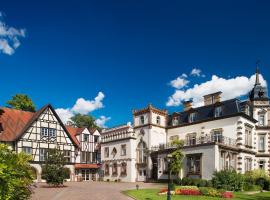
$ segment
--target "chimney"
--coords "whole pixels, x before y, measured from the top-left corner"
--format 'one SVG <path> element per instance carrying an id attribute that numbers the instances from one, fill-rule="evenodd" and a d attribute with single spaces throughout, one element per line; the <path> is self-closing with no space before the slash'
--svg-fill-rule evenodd
<path id="1" fill-rule="evenodd" d="M 189 101 L 184 101 L 183 103 L 184 107 L 184 111 L 190 110 L 192 107 L 192 102 L 194 101 L 191 100 L 187 100 Z"/>
<path id="2" fill-rule="evenodd" d="M 204 98 L 204 104 L 205 106 L 208 105 L 214 104 L 221 101 L 221 96 L 222 92 L 219 91 L 219 92 L 214 93 L 203 96 Z"/>

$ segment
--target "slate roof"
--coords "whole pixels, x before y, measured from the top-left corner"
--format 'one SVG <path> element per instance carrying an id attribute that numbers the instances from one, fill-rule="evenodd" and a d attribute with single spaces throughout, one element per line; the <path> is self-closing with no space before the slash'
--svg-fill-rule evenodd
<path id="1" fill-rule="evenodd" d="M 172 114 L 168 116 L 168 126 L 172 126 L 172 119 L 175 117 L 179 118 L 178 119 L 178 125 L 186 125 L 191 124 L 189 121 L 189 117 L 190 113 L 195 113 L 196 117 L 194 122 L 191 123 L 195 123 L 202 122 L 204 121 L 217 119 L 234 116 L 239 115 L 241 115 L 253 121 L 255 120 L 256 121 L 257 120 L 253 119 L 252 115 L 249 116 L 244 113 L 244 108 L 247 103 L 248 102 L 241 102 L 240 100 L 236 99 L 231 99 L 226 101 L 220 102 L 213 104 L 199 107 L 195 108 L 191 108 L 191 109 L 186 111 L 173 113 Z M 220 117 L 216 117 L 214 116 L 215 108 L 220 105 L 222 109 L 222 113 Z"/>

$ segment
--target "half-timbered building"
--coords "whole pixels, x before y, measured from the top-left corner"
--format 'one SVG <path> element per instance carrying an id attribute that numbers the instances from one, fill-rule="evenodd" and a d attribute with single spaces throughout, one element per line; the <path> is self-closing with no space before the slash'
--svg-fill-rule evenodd
<path id="1" fill-rule="evenodd" d="M 98 177 L 90 178 L 86 178 L 80 170 L 83 166 L 84 169 L 95 169 L 92 174 L 96 174 L 99 167 L 98 163 L 100 159 L 99 146 L 99 132 L 96 130 L 81 129 L 67 126 L 64 125 L 52 106 L 48 104 L 36 112 L 29 112 L 3 107 L 0 108 L 0 142 L 8 145 L 12 149 L 17 152 L 24 152 L 31 155 L 32 157 L 31 165 L 36 172 L 37 176 L 37 181 L 41 181 L 42 167 L 47 155 L 49 149 L 54 149 L 56 148 L 63 152 L 66 162 L 65 167 L 70 170 L 70 181 L 83 180 L 96 180 Z M 89 164 L 86 166 L 83 164 Z"/>

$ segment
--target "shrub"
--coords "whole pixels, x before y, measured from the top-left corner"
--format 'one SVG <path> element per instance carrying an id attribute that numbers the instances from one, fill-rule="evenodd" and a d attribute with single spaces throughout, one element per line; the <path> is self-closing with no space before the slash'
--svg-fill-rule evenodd
<path id="1" fill-rule="evenodd" d="M 205 196 L 217 197 L 221 197 L 221 191 L 220 193 L 217 189 L 210 187 L 200 187 L 199 189 L 201 194 Z"/>
<path id="2" fill-rule="evenodd" d="M 175 184 L 180 185 L 182 184 L 182 179 L 178 177 L 174 180 L 174 182 Z"/>
<path id="3" fill-rule="evenodd" d="M 64 179 L 70 179 L 70 169 L 65 167 L 64 167 L 63 171 L 64 175 L 63 173 Z"/>
<path id="4" fill-rule="evenodd" d="M 185 176 L 182 180 L 182 185 L 189 185 L 187 186 L 192 185 L 193 185 L 193 179 L 186 177 Z"/>
<path id="5" fill-rule="evenodd" d="M 215 172 L 214 172 L 212 181 L 213 187 L 214 187 L 218 189 L 223 189 L 229 191 L 239 191 L 242 189 L 244 181 L 243 176 L 239 173 L 238 173 L 234 170 L 221 170 L 223 171 Z"/>
<path id="6" fill-rule="evenodd" d="M 203 179 L 199 179 L 198 183 L 197 184 L 198 187 L 207 187 L 208 185 L 208 181 Z"/>
<path id="7" fill-rule="evenodd" d="M 256 185 L 259 185 L 262 189 L 267 190 L 269 190 L 269 186 L 270 184 L 269 179 L 265 178 L 261 178 L 263 177 L 256 179 L 255 181 Z"/>
<path id="8" fill-rule="evenodd" d="M 171 191 L 174 191 L 175 189 L 175 184 L 173 183 L 169 183 L 169 187 Z"/>

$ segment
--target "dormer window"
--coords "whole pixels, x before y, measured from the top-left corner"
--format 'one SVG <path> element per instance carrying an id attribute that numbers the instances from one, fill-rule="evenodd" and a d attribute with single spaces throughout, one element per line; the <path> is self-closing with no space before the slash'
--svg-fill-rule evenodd
<path id="1" fill-rule="evenodd" d="M 143 125 L 145 122 L 144 116 L 140 116 L 140 123 Z"/>
<path id="2" fill-rule="evenodd" d="M 190 113 L 189 117 L 189 121 L 190 123 L 194 122 L 196 117 L 196 113 Z"/>
<path id="3" fill-rule="evenodd" d="M 246 107 L 245 111 L 246 115 L 250 116 L 250 106 L 248 105 L 246 105 Z"/>
<path id="4" fill-rule="evenodd" d="M 157 116 L 156 119 L 156 124 L 160 125 L 160 116 Z"/>
<path id="5" fill-rule="evenodd" d="M 219 106 L 215 108 L 215 117 L 220 117 L 222 114 L 222 110 L 221 106 Z"/>
<path id="6" fill-rule="evenodd" d="M 89 140 L 89 135 L 85 134 L 84 135 L 84 142 L 88 142 Z"/>
<path id="7" fill-rule="evenodd" d="M 173 116 L 172 122 L 173 127 L 174 126 L 178 125 L 178 117 L 176 116 L 174 118 Z"/>

